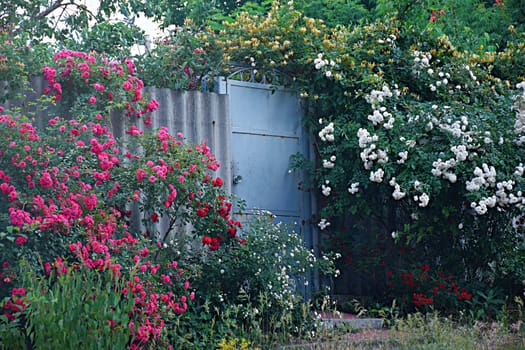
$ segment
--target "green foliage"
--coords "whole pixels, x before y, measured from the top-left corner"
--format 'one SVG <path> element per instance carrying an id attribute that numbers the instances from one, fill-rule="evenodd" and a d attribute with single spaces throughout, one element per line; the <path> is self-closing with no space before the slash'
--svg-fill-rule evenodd
<path id="1" fill-rule="evenodd" d="M 279 341 L 288 341 L 291 335 L 300 336 L 307 336 L 316 326 L 312 305 L 302 298 L 313 272 L 330 276 L 336 274 L 332 257 L 318 258 L 305 246 L 300 237 L 283 224 L 272 224 L 272 215 L 268 213 L 260 213 L 253 216 L 243 227 L 241 235 L 242 245 L 225 245 L 218 254 L 209 254 L 204 251 L 196 251 L 187 265 L 197 269 L 192 284 L 199 292 L 194 300 L 198 303 L 181 318 L 175 337 L 178 344 L 184 343 L 199 348 L 208 348 L 222 339 L 231 335 L 247 337 L 257 345 L 269 345 Z"/>
<path id="2" fill-rule="evenodd" d="M 123 15 L 130 23 L 137 14 L 133 14 L 127 11 L 128 1 L 123 0 L 113 1 L 100 1 L 95 8 L 89 8 L 87 4 L 61 0 L 50 2 L 46 0 L 38 0 L 34 1 L 22 0 L 9 1 L 4 0 L 0 2 L 0 30 L 8 32 L 12 35 L 16 34 L 26 37 L 31 46 L 43 39 L 54 39 L 58 41 L 69 40 L 83 36 L 83 32 L 93 24 L 100 24 L 105 27 L 104 23 L 113 15 Z"/>
<path id="3" fill-rule="evenodd" d="M 191 26 L 187 26 L 176 31 L 170 36 L 159 40 L 153 49 L 138 60 L 138 68 L 143 79 L 146 85 L 150 86 L 168 88 L 176 90 L 199 90 L 203 79 L 207 79 L 208 75 L 213 75 L 218 69 L 221 59 L 219 53 L 210 45 L 204 46 L 203 38 L 195 28 Z"/>
<path id="4" fill-rule="evenodd" d="M 26 67 L 21 56 L 20 48 L 16 46 L 14 42 L 7 36 L 5 32 L 0 32 L 0 45 L 2 53 L 0 57 L 0 80 L 3 84 L 0 94 L 0 101 L 4 101 L 13 97 L 13 95 L 27 85 L 28 81 L 28 75 L 26 71 Z"/>
<path id="5" fill-rule="evenodd" d="M 29 264 L 23 262 L 20 267 L 24 269 L 21 280 L 22 287 L 14 289 L 12 299 L 4 302 L 4 306 L 12 300 L 24 309 L 24 317 L 8 320 L 4 313 L 0 325 L 0 333 L 2 340 L 2 349 L 24 349 L 28 348 L 49 349 L 78 346 L 88 349 L 107 347 L 124 349 L 131 338 L 128 324 L 133 306 L 133 301 L 122 294 L 123 282 L 109 272 L 96 272 L 84 269 L 80 273 L 71 268 L 68 273 L 43 277 L 35 273 Z"/>
<path id="6" fill-rule="evenodd" d="M 121 58 L 131 56 L 131 48 L 136 44 L 144 44 L 144 34 L 142 30 L 136 26 L 121 22 L 103 22 L 95 24 L 88 29 L 81 32 L 79 38 L 66 40 L 58 45 L 71 50 L 89 52 L 93 51 L 109 58 Z"/>
<path id="7" fill-rule="evenodd" d="M 200 27 L 210 21 L 217 23 L 216 19 L 227 17 L 243 6 L 257 6 L 268 4 L 269 0 L 258 0 L 254 1 L 240 0 L 213 1 L 191 0 L 187 1 L 175 0 L 170 0 L 162 2 L 146 2 L 134 0 L 128 2 L 127 11 L 137 13 L 143 12 L 146 16 L 154 18 L 162 27 L 166 28 L 172 25 L 177 26 L 181 26 L 188 20 Z"/>
<path id="8" fill-rule="evenodd" d="M 113 275 L 110 271 L 100 272 L 84 269 L 46 278 L 39 277 L 27 266 L 21 265 L 25 272 L 22 277 L 22 285 L 27 288 L 27 300 L 29 305 L 25 321 L 27 325 L 26 334 L 34 348 L 41 349 L 73 348 L 94 349 L 106 348 L 119 349 L 125 349 L 133 337 L 128 325 L 131 320 L 130 316 L 133 309 L 133 299 L 123 293 L 124 283 L 118 276 Z M 52 282 L 46 280 L 57 278 Z"/>
<path id="9" fill-rule="evenodd" d="M 507 39 L 504 33 L 511 24 L 522 26 L 523 21 L 512 14 L 518 13 L 521 5 L 511 1 L 500 1 L 470 0 L 466 1 L 460 0 L 437 1 L 433 0 L 427 0 L 418 2 L 410 1 L 383 1 L 379 0 L 375 11 L 378 15 L 384 17 L 395 15 L 403 22 L 405 28 L 413 28 L 420 31 L 427 30 L 434 30 L 438 33 L 448 35 L 454 43 L 464 49 L 473 50 L 480 48 L 493 51 L 498 50 L 505 46 Z"/>
<path id="10" fill-rule="evenodd" d="M 22 0 L 16 1 L 4 1 L 6 0 L 0 2 L 1 13 L 0 18 L 0 28 L 4 31 L 12 32 L 19 31 L 30 33 L 30 34 L 37 33 L 41 36 L 46 34 L 50 36 L 53 34 L 53 28 L 51 20 L 47 18 L 41 10 L 44 5 L 47 9 L 48 2 L 43 0 L 35 1 L 26 1 Z"/>
<path id="11" fill-rule="evenodd" d="M 480 290 L 476 290 L 474 295 L 472 299 L 468 301 L 471 309 L 469 311 L 473 319 L 480 320 L 488 321 L 493 320 L 503 315 L 505 302 L 503 294 L 501 289 L 489 289 L 488 291 L 484 292 Z"/>
<path id="12" fill-rule="evenodd" d="M 25 336 L 21 332 L 20 320 L 11 321 L 4 315 L 0 315 L 0 339 L 2 339 L 2 343 L 0 343 L 0 349 L 5 350 L 10 350 L 12 349 L 21 350 L 26 348 L 25 340 Z"/>
<path id="13" fill-rule="evenodd" d="M 338 0 L 334 1 L 324 0 L 306 1 L 308 0 L 299 1 L 295 0 L 294 3 L 294 7 L 301 11 L 304 15 L 312 18 L 321 19 L 330 27 L 335 27 L 338 25 L 353 26 L 370 18 L 370 13 L 361 0 Z"/>
<path id="14" fill-rule="evenodd" d="M 21 95 L 25 96 L 25 89 L 29 89 L 29 84 L 30 78 L 41 74 L 41 69 L 44 63 L 50 59 L 51 52 L 46 44 L 37 44 L 30 46 L 27 45 L 27 36 L 23 34 L 14 36 L 5 31 L 0 30 L 0 102 L 4 102 L 9 99 L 13 99 Z"/>
<path id="15" fill-rule="evenodd" d="M 416 313 L 418 314 L 409 315 L 406 319 L 396 321 L 395 331 L 391 333 L 392 345 L 394 347 L 417 349 L 468 349 L 519 348 L 521 345 L 518 340 L 509 339 L 509 332 L 500 324 L 488 324 L 478 323 L 472 326 L 460 324 L 450 318 L 442 317 L 437 313 L 433 313 L 425 314 Z"/>

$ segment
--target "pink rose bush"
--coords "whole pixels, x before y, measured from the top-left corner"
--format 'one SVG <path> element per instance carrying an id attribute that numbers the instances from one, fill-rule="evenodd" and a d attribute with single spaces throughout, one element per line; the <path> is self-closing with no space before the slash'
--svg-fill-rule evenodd
<path id="1" fill-rule="evenodd" d="M 142 94 L 143 82 L 134 75 L 134 66 L 132 60 L 125 60 L 123 64 L 109 61 L 99 56 L 80 52 L 62 51 L 55 56 L 55 66 L 44 68 L 43 74 L 49 85 L 45 92 L 64 110 L 68 118 L 56 116 L 50 119 L 45 130 L 37 130 L 27 117 L 0 110 L 0 204 L 3 215 L 0 219 L 0 263 L 0 294 L 6 298 L 0 311 L 10 320 L 17 321 L 32 304 L 21 284 L 29 269 L 50 283 L 67 274 L 85 274 L 89 271 L 113 276 L 124 284 L 117 296 L 133 304 L 129 314 L 129 348 L 136 349 L 167 346 L 166 329 L 182 314 L 186 312 L 195 295 L 191 288 L 191 274 L 176 258 L 176 242 L 197 242 L 205 250 L 214 251 L 224 244 L 240 245 L 235 233 L 241 224 L 230 217 L 232 205 L 222 193 L 223 180 L 212 175 L 220 166 L 207 144 L 188 145 L 181 134 L 172 136 L 165 127 L 155 130 L 140 130 L 131 118 L 144 117 L 147 121 L 159 105 L 155 100 L 147 101 Z M 108 114 L 120 110 L 125 118 L 129 118 L 129 127 L 124 137 L 117 140 L 111 129 Z M 27 294 L 35 297 L 35 289 Z M 27 330 L 21 320 L 23 333 Z"/>
<path id="2" fill-rule="evenodd" d="M 54 66 L 45 66 L 42 74 L 48 85 L 43 92 L 50 96 L 52 101 L 62 106 L 62 112 L 79 120 L 94 113 L 105 117 L 109 125 L 110 111 L 118 110 L 127 117 L 143 118 L 147 124 L 151 119 L 151 113 L 158 108 L 158 104 L 155 100 L 147 101 L 143 95 L 144 84 L 135 74 L 136 69 L 132 59 L 126 59 L 122 62 L 112 61 L 103 56 L 91 53 L 63 50 L 56 54 L 54 58 Z"/>

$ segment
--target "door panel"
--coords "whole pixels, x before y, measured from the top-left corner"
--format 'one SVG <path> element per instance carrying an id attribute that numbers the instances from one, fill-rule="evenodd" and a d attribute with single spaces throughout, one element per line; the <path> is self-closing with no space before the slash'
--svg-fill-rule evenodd
<path id="1" fill-rule="evenodd" d="M 247 208 L 252 209 L 256 208 L 270 211 L 276 215 L 297 216 L 301 215 L 301 194 L 297 189 L 297 174 L 289 171 L 289 155 L 296 153 L 299 146 L 299 138 L 243 133 L 233 131 L 231 147 L 234 151 L 232 174 L 236 183 L 232 187 L 235 194 L 246 201 Z"/>

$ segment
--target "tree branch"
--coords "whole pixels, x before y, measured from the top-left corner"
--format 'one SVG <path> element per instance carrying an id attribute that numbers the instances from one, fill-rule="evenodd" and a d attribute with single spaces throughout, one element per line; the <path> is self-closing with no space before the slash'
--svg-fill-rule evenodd
<path id="1" fill-rule="evenodd" d="M 62 0 L 58 0 L 58 1 L 54 3 L 54 4 L 37 14 L 35 16 L 36 19 L 40 19 L 45 17 L 60 7 L 63 6 L 62 2 L 64 1 Z M 64 5 L 67 7 L 67 4 Z"/>
<path id="2" fill-rule="evenodd" d="M 71 1 L 67 3 L 63 3 L 63 0 L 59 0 L 51 6 L 42 11 L 36 15 L 35 16 L 36 19 L 40 19 L 45 17 L 47 16 L 56 10 L 61 7 L 63 7 L 63 9 L 62 13 L 65 13 L 64 12 L 68 6 L 74 6 L 81 10 L 88 12 L 92 17 L 95 17 L 93 13 L 88 9 L 86 5 L 81 4 L 77 4 L 73 1 L 75 0 L 69 0 Z"/>
<path id="3" fill-rule="evenodd" d="M 60 22 L 60 20 L 65 12 L 67 8 L 67 4 L 66 6 L 64 6 L 60 14 L 55 22 L 54 27 L 53 25 L 53 30 L 56 30 L 57 27 L 59 22 Z"/>

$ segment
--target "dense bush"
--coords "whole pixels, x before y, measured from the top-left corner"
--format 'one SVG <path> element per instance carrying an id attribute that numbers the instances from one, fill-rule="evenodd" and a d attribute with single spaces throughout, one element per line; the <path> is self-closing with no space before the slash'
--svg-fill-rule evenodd
<path id="1" fill-rule="evenodd" d="M 23 94 L 24 90 L 29 88 L 30 77 L 40 74 L 42 66 L 47 62 L 52 55 L 48 46 L 44 44 L 29 46 L 26 44 L 27 38 L 22 34 L 13 37 L 6 31 L 0 29 L 0 102 L 3 103 L 7 100 L 15 98 L 19 94 Z"/>
<path id="2" fill-rule="evenodd" d="M 188 25 L 173 32 L 170 36 L 157 40 L 153 49 L 138 59 L 138 64 L 140 74 L 147 86 L 166 88 L 177 90 L 200 90 L 203 82 L 213 77 L 221 62 L 220 53 L 209 46 L 203 47 L 198 29 L 189 23 Z"/>
<path id="3" fill-rule="evenodd" d="M 125 295 L 130 294 L 135 302 L 133 320 L 139 333 L 135 339 L 136 344 L 157 344 L 162 337 L 162 329 L 178 314 L 185 312 L 190 299 L 188 277 L 177 263 L 162 252 L 169 233 L 176 236 L 177 228 L 191 221 L 204 243 L 212 249 L 218 249 L 220 242 L 234 239 L 237 223 L 229 218 L 229 209 L 220 190 L 222 180 L 210 177 L 209 171 L 217 170 L 218 164 L 206 145 L 186 146 L 181 137 L 171 136 L 164 127 L 150 134 L 131 125 L 125 138 L 116 139 L 104 121 L 109 112 L 93 101 L 93 97 L 107 98 L 106 108 L 112 107 L 112 101 L 129 114 L 135 106 L 142 106 L 138 111 L 154 111 L 157 106 L 155 101 L 145 102 L 140 94 L 140 81 L 133 76 L 133 64 L 127 61 L 128 72 L 122 86 L 108 84 L 96 75 L 123 70 L 121 65 L 103 62 L 91 71 L 96 62 L 96 57 L 76 52 L 62 52 L 57 55 L 59 77 L 54 67 L 46 67 L 45 73 L 57 101 L 63 94 L 70 93 L 77 97 L 71 113 L 82 113 L 79 120 L 51 118 L 47 132 L 40 133 L 21 116 L 2 114 L 2 181 L 3 209 L 2 228 L 3 296 L 8 295 L 13 288 L 19 288 L 19 273 L 27 273 L 26 269 L 19 271 L 18 261 L 27 260 L 33 270 L 49 273 L 53 266 L 64 273 L 69 269 L 66 260 L 78 267 L 102 271 L 109 270 L 123 278 L 127 285 Z M 95 74 L 89 77 L 74 77 L 76 69 Z M 126 103 L 127 84 L 133 84 L 133 96 Z M 132 226 L 130 219 L 140 218 L 139 225 Z M 78 91 L 73 88 L 79 81 L 84 90 Z M 70 85 L 66 92 L 62 91 L 61 84 Z M 168 226 L 158 225 L 162 221 L 167 222 Z M 7 307 L 9 319 L 14 317 L 11 313 Z M 68 63 L 60 66 L 61 58 Z"/>
<path id="4" fill-rule="evenodd" d="M 445 36 L 424 36 L 403 30 L 394 23 L 382 23 L 341 34 L 351 56 L 338 62 L 343 44 L 334 37 L 335 52 L 325 52 L 318 60 L 319 70 L 329 79 L 338 75 L 340 90 L 331 89 L 330 98 L 320 97 L 309 125 L 318 131 L 321 166 L 316 172 L 324 206 L 320 228 L 338 235 L 355 230 L 368 231 L 376 241 L 363 248 L 386 259 L 376 260 L 388 269 L 400 262 L 390 238 L 410 246 L 419 263 L 429 263 L 433 268 L 461 276 L 468 280 L 479 280 L 491 287 L 495 279 L 512 294 L 519 292 L 522 279 L 512 271 L 502 275 L 498 262 L 520 254 L 512 248 L 520 237 L 511 223 L 522 211 L 522 162 L 521 95 L 509 82 L 491 74 L 491 63 L 481 56 L 458 52 Z M 323 85 L 308 91 L 309 95 L 321 95 Z M 336 99 L 340 104 L 335 108 L 330 103 L 334 93 L 340 93 Z M 332 67 L 321 63 L 333 57 L 337 63 Z M 354 218 L 351 223 L 337 219 L 351 214 Z M 361 62 L 359 67 L 347 69 L 350 62 Z M 370 232 L 370 217 L 375 229 Z"/>
<path id="5" fill-rule="evenodd" d="M 266 348 L 288 340 L 292 337 L 308 338 L 314 336 L 320 324 L 314 314 L 317 306 L 305 298 L 310 283 L 315 282 L 313 272 L 331 276 L 337 275 L 332 256 L 324 256 L 317 258 L 304 244 L 303 239 L 286 225 L 279 223 L 272 223 L 274 216 L 268 212 L 260 212 L 242 227 L 242 245 L 226 245 L 220 250 L 220 254 L 198 250 L 194 251 L 190 266 L 198 267 L 198 272 L 192 277 L 192 285 L 198 292 L 195 301 L 189 311 L 183 315 L 176 331 L 177 344 L 186 344 L 187 348 L 210 348 L 210 340 L 216 344 L 232 337 L 247 337 L 253 344 Z M 317 290 L 322 296 L 327 291 Z"/>

